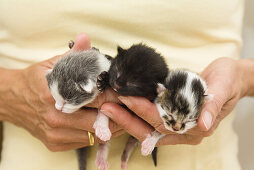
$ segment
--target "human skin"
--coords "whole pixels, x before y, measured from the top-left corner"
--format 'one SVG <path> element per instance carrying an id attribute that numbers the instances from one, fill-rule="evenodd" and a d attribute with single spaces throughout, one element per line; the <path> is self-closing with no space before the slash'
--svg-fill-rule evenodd
<path id="1" fill-rule="evenodd" d="M 71 114 L 65 114 L 55 109 L 54 104 L 55 102 L 49 90 L 45 76 L 47 74 L 47 70 L 52 69 L 55 62 L 64 55 L 59 55 L 45 61 L 31 65 L 30 67 L 20 70 L 12 70 L 0 68 L 0 120 L 10 122 L 27 130 L 34 136 L 43 142 L 48 149 L 52 151 L 61 151 L 79 148 L 90 145 L 89 143 L 87 131 L 94 132 L 92 127 L 97 115 L 97 109 L 84 109 Z M 97 108 L 101 105 L 103 101 L 107 101 L 118 102 L 116 94 L 109 90 L 107 90 L 97 98 L 91 106 Z M 85 34 L 79 34 L 76 39 L 75 44 L 72 50 L 85 50 L 90 48 L 90 42 L 89 37 Z M 124 132 L 114 123 L 110 121 L 110 127 L 113 137 L 119 135 Z"/>
<path id="2" fill-rule="evenodd" d="M 87 131 L 94 132 L 92 126 L 96 118 L 97 110 L 95 109 L 80 110 L 72 114 L 64 114 L 54 108 L 54 100 L 49 91 L 45 77 L 47 70 L 52 68 L 57 59 L 61 58 L 64 55 L 60 55 L 45 61 L 34 64 L 26 69 L 20 70 L 11 70 L 0 68 L 0 120 L 7 121 L 24 128 L 44 143 L 50 151 L 61 151 L 78 148 L 89 145 Z M 224 58 L 215 61 L 204 70 L 201 75 L 208 83 L 210 93 L 215 95 L 214 99 L 206 103 L 204 107 L 198 122 L 198 126 L 184 135 L 180 135 L 174 134 L 165 129 L 153 103 L 142 97 L 120 97 L 121 101 L 138 115 L 134 116 L 115 103 L 119 103 L 117 96 L 112 90 L 108 89 L 103 93 L 92 103 L 87 106 L 97 108 L 102 105 L 103 112 L 116 122 L 128 132 L 140 140 L 143 141 L 148 133 L 152 132 L 155 128 L 161 132 L 167 134 L 159 143 L 159 145 L 165 145 L 185 143 L 186 144 L 197 144 L 201 142 L 203 137 L 211 135 L 214 130 L 222 119 L 230 112 L 241 97 L 248 95 L 254 95 L 254 78 L 248 78 L 254 75 L 253 65 L 253 61 L 246 60 L 236 61 Z M 80 33 L 75 42 L 74 50 L 84 50 L 90 48 L 90 41 L 88 36 Z M 110 127 L 113 137 L 125 132 L 114 122 L 110 122 Z M 208 123 L 204 126 L 205 114 L 206 109 L 211 113 L 211 128 L 207 129 Z M 116 102 L 110 103 L 102 104 L 105 102 Z M 137 117 L 143 118 L 143 120 Z"/>
<path id="3" fill-rule="evenodd" d="M 254 96 L 254 60 L 234 60 L 227 58 L 220 58 L 211 63 L 200 75 L 208 83 L 208 94 L 213 94 L 214 96 L 212 99 L 207 101 L 204 105 L 198 120 L 198 125 L 185 134 L 181 135 L 168 131 L 164 126 L 155 105 L 148 100 L 142 97 L 123 96 L 119 96 L 119 98 L 129 109 L 133 111 L 136 115 L 131 114 L 119 105 L 114 103 L 106 103 L 102 105 L 101 111 L 115 122 L 117 123 L 130 134 L 138 139 L 142 142 L 147 136 L 150 133 L 155 129 L 161 133 L 166 134 L 166 136 L 159 141 L 157 145 L 187 144 L 194 145 L 199 144 L 203 138 L 212 135 L 214 131 L 222 120 L 233 110 L 239 99 L 245 96 Z"/>

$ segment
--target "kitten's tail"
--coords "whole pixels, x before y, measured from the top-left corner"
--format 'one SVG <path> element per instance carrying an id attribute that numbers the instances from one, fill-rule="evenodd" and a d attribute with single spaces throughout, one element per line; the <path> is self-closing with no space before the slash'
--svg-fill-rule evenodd
<path id="1" fill-rule="evenodd" d="M 156 146 L 152 152 L 152 157 L 155 167 L 157 166 L 157 148 Z"/>
<path id="2" fill-rule="evenodd" d="M 79 170 L 86 170 L 86 165 L 87 151 L 88 147 L 82 147 L 84 148 L 80 148 L 76 150 L 78 159 Z"/>

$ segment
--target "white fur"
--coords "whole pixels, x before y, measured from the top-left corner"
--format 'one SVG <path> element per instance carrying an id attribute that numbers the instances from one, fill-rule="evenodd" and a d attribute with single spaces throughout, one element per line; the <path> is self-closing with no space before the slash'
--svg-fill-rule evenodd
<path id="1" fill-rule="evenodd" d="M 193 93 L 191 85 L 193 80 L 195 79 L 199 79 L 197 75 L 196 74 L 191 72 L 187 72 L 187 79 L 186 84 L 183 89 L 182 89 L 178 92 L 185 97 L 189 103 L 190 105 L 190 112 L 194 112 L 196 104 L 195 103 L 195 96 L 194 96 L 195 94 Z"/>
<path id="2" fill-rule="evenodd" d="M 90 79 L 88 79 L 88 83 L 84 85 L 82 83 L 81 87 L 88 93 L 91 93 L 96 86 L 96 84 Z"/>
<path id="3" fill-rule="evenodd" d="M 55 82 L 50 86 L 50 90 L 52 95 L 55 100 L 56 101 L 55 106 L 57 110 L 61 110 L 65 102 L 63 98 L 59 93 L 58 88 L 58 84 L 59 83 Z"/>
<path id="4" fill-rule="evenodd" d="M 174 70 L 174 72 L 183 72 L 187 73 L 187 78 L 185 86 L 179 91 L 180 94 L 186 98 L 190 106 L 190 112 L 192 113 L 196 111 L 195 96 L 195 95 L 192 90 L 192 84 L 193 80 L 197 79 L 200 80 L 201 83 L 204 89 L 205 93 L 207 92 L 207 86 L 204 80 L 200 78 L 200 76 L 195 73 L 189 72 L 191 71 L 181 70 Z M 175 131 L 172 127 L 168 125 L 162 117 L 165 115 L 168 115 L 161 107 L 159 103 L 155 100 L 155 103 L 158 111 L 164 123 L 165 128 L 176 133 L 181 134 L 185 133 L 185 132 L 197 125 L 196 121 L 192 121 L 188 119 L 190 118 L 187 116 L 183 122 L 188 121 L 191 121 L 189 122 L 185 123 L 185 127 L 183 130 Z M 159 96 L 163 95 L 163 91 L 161 92 L 159 92 L 164 86 L 158 84 L 158 88 L 157 89 Z M 213 97 L 213 95 L 209 95 L 205 98 L 206 102 L 207 100 L 211 100 Z M 166 81 L 170 81 L 170 80 L 174 74 L 169 74 Z M 176 113 L 172 113 L 171 115 L 176 121 Z"/>
<path id="5" fill-rule="evenodd" d="M 109 127 L 109 118 L 105 115 L 98 109 L 98 114 L 96 118 L 96 122 L 95 120 L 93 127 L 95 129 L 95 133 L 98 138 L 104 141 L 106 141 L 110 140 L 111 136 L 111 133 Z"/>
<path id="6" fill-rule="evenodd" d="M 65 113 L 72 113 L 76 111 L 82 107 L 88 104 L 89 103 L 90 103 L 94 100 L 98 93 L 98 90 L 95 90 L 95 92 L 93 96 L 90 100 L 87 100 L 82 103 L 78 105 L 76 105 L 68 104 L 59 93 L 58 88 L 58 84 L 59 83 L 55 82 L 50 86 L 50 90 L 52 95 L 55 100 L 56 104 L 55 102 L 55 107 L 56 109 L 61 111 Z"/>
<path id="7" fill-rule="evenodd" d="M 147 135 L 147 138 L 143 141 L 141 145 L 142 147 L 141 149 L 142 155 L 146 156 L 150 154 L 151 154 L 155 147 L 157 142 L 163 137 L 166 135 L 162 134 L 161 134 L 157 131 L 156 131 L 152 132 L 153 133 Z"/>
<path id="8" fill-rule="evenodd" d="M 160 117 L 164 117 L 162 116 L 167 115 L 166 111 L 163 109 L 162 108 L 159 103 L 158 103 L 155 101 L 156 106 L 158 111 L 160 115 Z"/>
<path id="9" fill-rule="evenodd" d="M 107 71 L 109 70 L 111 64 L 109 60 L 102 54 L 99 54 L 98 57 L 98 61 L 100 68 L 100 72 Z"/>
<path id="10" fill-rule="evenodd" d="M 98 167 L 99 170 L 107 170 L 109 167 L 107 160 L 110 146 L 109 142 L 104 143 L 106 144 L 99 144 L 96 158 L 96 162 L 95 162 L 97 167 Z"/>

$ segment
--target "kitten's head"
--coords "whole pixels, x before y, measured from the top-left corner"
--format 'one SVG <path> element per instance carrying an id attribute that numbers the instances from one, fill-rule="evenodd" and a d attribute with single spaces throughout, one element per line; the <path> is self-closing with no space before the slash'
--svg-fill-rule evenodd
<path id="1" fill-rule="evenodd" d="M 179 70 L 171 71 L 168 76 L 166 80 L 164 85 L 158 83 L 158 95 L 155 101 L 157 108 L 164 123 L 165 128 L 169 130 L 180 134 L 184 133 L 190 129 L 197 125 L 197 121 L 206 98 L 209 98 L 205 95 L 207 88 L 205 83 L 197 74 L 187 71 Z"/>
<path id="2" fill-rule="evenodd" d="M 166 77 L 167 73 L 167 67 L 164 60 L 159 54 L 155 52 L 155 50 L 142 44 L 132 46 L 126 50 L 118 46 L 118 54 L 112 62 L 111 66 L 109 70 L 109 83 L 112 88 L 116 91 L 122 95 L 126 95 L 141 96 L 148 97 L 147 94 L 151 94 L 153 97 L 156 93 L 156 83 L 161 81 Z"/>
<path id="3" fill-rule="evenodd" d="M 88 68 L 84 68 L 84 64 L 88 61 L 87 59 L 84 61 L 80 53 L 70 53 L 62 59 L 57 62 L 54 67 L 46 76 L 48 83 L 49 88 L 52 95 L 55 100 L 55 108 L 65 113 L 70 113 L 74 112 L 85 105 L 93 101 L 95 97 L 98 93 L 95 80 L 89 78 L 89 74 L 95 74 L 93 73 L 88 73 Z M 91 56 L 91 60 L 89 59 L 90 65 L 93 65 L 95 57 Z M 94 67 L 93 69 L 95 70 L 98 68 Z"/>

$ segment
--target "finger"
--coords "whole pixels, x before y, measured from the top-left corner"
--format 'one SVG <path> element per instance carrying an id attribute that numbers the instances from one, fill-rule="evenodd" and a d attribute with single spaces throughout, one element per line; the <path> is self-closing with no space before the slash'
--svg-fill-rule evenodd
<path id="1" fill-rule="evenodd" d="M 90 45 L 90 39 L 88 35 L 84 33 L 79 33 L 81 34 L 78 34 L 76 38 L 75 43 L 72 49 L 74 51 L 80 51 L 87 50 L 91 48 Z"/>
<path id="2" fill-rule="evenodd" d="M 87 143 L 88 139 L 88 132 L 83 130 L 74 129 L 62 128 L 53 128 L 55 129 L 45 130 L 44 131 L 44 137 L 48 143 L 60 144 L 69 143 Z"/>
<path id="3" fill-rule="evenodd" d="M 123 103 L 138 116 L 145 120 L 147 122 L 154 127 L 158 127 L 163 124 L 162 120 L 159 115 L 159 113 L 157 109 L 155 104 L 151 102 L 147 99 L 143 97 L 137 97 L 131 96 L 125 97 L 126 96 L 121 96 L 117 98 Z"/>
<path id="4" fill-rule="evenodd" d="M 52 144 L 44 143 L 49 150 L 53 152 L 66 151 L 80 148 L 89 146 L 89 143 L 85 142 L 83 143 L 76 143 L 60 144 Z"/>
<path id="5" fill-rule="evenodd" d="M 87 34 L 83 33 L 81 33 L 77 35 L 74 46 L 73 47 L 71 50 L 76 51 L 81 51 L 90 49 L 90 39 Z M 48 60 L 50 67 L 51 69 L 52 67 L 56 62 L 57 61 L 61 58 L 68 53 L 69 53 L 70 50 L 61 55 L 58 55 Z"/>
<path id="6" fill-rule="evenodd" d="M 114 103 L 104 103 L 101 108 L 101 112 L 108 116 L 109 117 L 115 122 L 121 126 L 124 130 L 139 140 L 142 141 L 146 138 L 148 134 L 155 130 L 151 127 L 151 126 L 141 119 L 129 112 L 125 109 L 119 105 Z"/>
<path id="7" fill-rule="evenodd" d="M 70 114 L 63 113 L 59 111 L 58 111 L 54 108 L 52 109 L 54 110 L 46 114 L 43 114 L 42 117 L 44 124 L 45 124 L 51 128 L 70 128 L 82 130 L 89 131 L 94 133 L 93 125 L 96 119 L 98 112 L 98 110 L 96 109 L 82 109 L 74 113 Z M 122 128 L 115 123 L 111 121 L 109 123 L 109 127 L 112 133 L 113 133 L 120 130 Z"/>
<path id="8" fill-rule="evenodd" d="M 111 89 L 113 88 L 106 88 L 104 92 L 99 94 L 95 100 L 92 103 L 88 103 L 90 104 L 86 105 L 86 107 L 96 108 L 100 108 L 102 104 L 107 103 L 119 103 L 119 104 L 121 103 L 118 98 L 119 94 L 118 94 L 113 90 Z"/>
<path id="9" fill-rule="evenodd" d="M 185 144 L 196 145 L 200 143 L 202 141 L 203 137 L 199 136 L 189 135 L 183 134 L 181 135 L 167 135 L 163 137 L 163 138 L 158 141 L 157 146 L 162 145 L 168 145 Z"/>
<path id="10" fill-rule="evenodd" d="M 198 120 L 198 126 L 201 130 L 206 131 L 207 131 L 211 128 L 213 124 L 216 119 L 217 115 L 220 113 L 223 106 L 227 101 L 228 93 L 227 94 L 228 89 L 225 89 L 225 87 L 221 81 L 214 81 L 212 82 L 208 82 L 208 88 L 209 86 L 208 93 L 208 94 L 212 94 L 214 95 L 212 99 L 208 99 L 204 105 Z"/>

